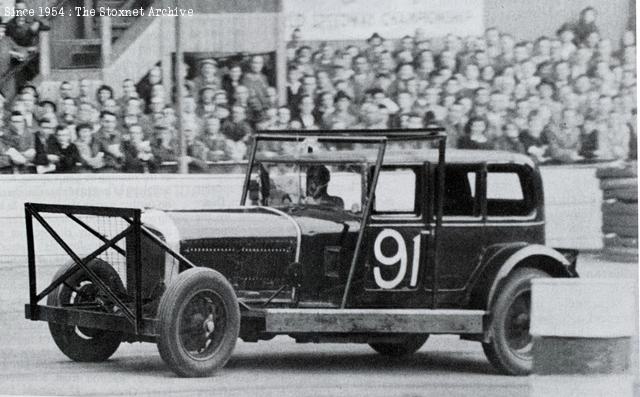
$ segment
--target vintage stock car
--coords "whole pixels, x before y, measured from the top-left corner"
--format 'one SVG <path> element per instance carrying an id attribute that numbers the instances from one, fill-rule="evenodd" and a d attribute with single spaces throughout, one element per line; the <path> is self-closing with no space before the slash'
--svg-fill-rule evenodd
<path id="1" fill-rule="evenodd" d="M 286 334 L 301 343 L 343 342 L 366 343 L 382 355 L 399 356 L 415 353 L 431 334 L 456 334 L 481 343 L 490 362 L 504 374 L 528 374 L 532 366 L 529 324 L 531 279 L 538 277 L 577 277 L 575 251 L 545 247 L 544 199 L 540 174 L 529 157 L 505 152 L 445 150 L 446 135 L 438 129 L 386 131 L 312 131 L 260 132 L 255 136 L 239 207 L 226 209 L 170 210 L 74 206 L 25 203 L 29 258 L 30 300 L 25 309 L 27 319 L 48 321 L 53 339 L 62 352 L 75 361 L 100 361 L 108 359 L 122 342 L 156 342 L 162 359 L 181 377 L 207 376 L 226 365 L 238 338 L 251 343 Z M 34 218 L 72 258 L 42 291 L 36 291 L 36 258 L 33 228 Z M 92 252 L 80 255 L 45 218 L 49 214 L 63 214 L 102 244 Z M 123 227 L 105 230 L 103 219 L 116 219 Z M 423 149 L 415 149 L 411 142 L 421 142 Z M 282 154 L 259 150 L 261 145 Z"/>

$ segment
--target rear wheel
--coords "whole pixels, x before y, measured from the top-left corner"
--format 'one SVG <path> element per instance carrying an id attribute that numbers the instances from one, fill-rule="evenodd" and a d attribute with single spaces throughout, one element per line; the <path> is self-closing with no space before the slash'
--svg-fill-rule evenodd
<path id="1" fill-rule="evenodd" d="M 483 349 L 488 359 L 494 367 L 504 373 L 512 375 L 525 375 L 530 373 L 532 368 L 532 357 L 531 352 L 533 341 L 529 332 L 531 301 L 531 279 L 549 277 L 544 271 L 532 268 L 521 268 L 515 270 L 508 278 L 491 309 L 491 322 L 490 327 L 491 339 L 490 343 L 483 343 Z"/>
<path id="2" fill-rule="evenodd" d="M 193 268 L 181 273 L 173 284 L 171 284 L 162 296 L 158 310 L 159 328 L 158 348 L 162 358 L 177 375 L 187 377 L 200 377 L 209 376 L 226 364 L 232 354 L 239 334 L 240 320 L 239 306 L 233 288 L 223 275 L 213 270 L 206 268 Z"/>
<path id="3" fill-rule="evenodd" d="M 428 334 L 408 334 L 400 336 L 398 340 L 399 341 L 378 343 L 370 343 L 369 345 L 377 352 L 384 356 L 397 357 L 407 356 L 415 353 L 422 347 L 427 340 L 429 336 Z"/>
<path id="4" fill-rule="evenodd" d="M 122 341 L 122 333 L 90 328 L 48 322 L 49 328 L 55 343 L 65 355 L 75 361 L 84 362 L 97 362 L 104 361 L 114 354 Z M 107 299 L 99 289 L 90 279 L 84 270 L 78 270 L 75 274 L 69 277 L 66 282 L 50 293 L 47 298 L 47 306 L 60 307 L 73 304 L 91 307 L 93 302 L 99 310 L 104 310 L 104 303 Z M 88 267 L 113 291 L 121 294 L 125 289 L 117 272 L 106 262 L 99 259 L 95 259 L 88 263 Z M 73 266 L 76 262 L 70 262 L 60 268 L 52 278 L 56 279 Z"/>

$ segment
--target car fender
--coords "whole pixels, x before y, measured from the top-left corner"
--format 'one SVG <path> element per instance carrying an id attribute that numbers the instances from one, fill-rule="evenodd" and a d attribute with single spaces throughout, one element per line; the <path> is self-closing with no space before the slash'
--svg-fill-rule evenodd
<path id="1" fill-rule="evenodd" d="M 541 269 L 555 277 L 576 277 L 575 271 L 571 270 L 572 264 L 562 253 L 552 248 L 539 244 L 511 243 L 488 248 L 481 260 L 479 275 L 470 289 L 469 300 L 471 308 L 483 309 L 488 310 L 491 306 L 501 285 L 512 271 L 520 266 L 529 266 Z"/>
<path id="2" fill-rule="evenodd" d="M 161 234 L 167 246 L 176 252 L 180 252 L 180 244 L 181 238 L 180 233 L 174 221 L 169 217 L 165 211 L 154 209 L 146 209 L 142 214 L 141 220 L 144 226 L 152 231 L 156 231 Z M 171 255 L 165 252 L 165 258 L 164 281 L 165 285 L 169 285 L 176 277 L 179 272 L 179 267 Z"/>

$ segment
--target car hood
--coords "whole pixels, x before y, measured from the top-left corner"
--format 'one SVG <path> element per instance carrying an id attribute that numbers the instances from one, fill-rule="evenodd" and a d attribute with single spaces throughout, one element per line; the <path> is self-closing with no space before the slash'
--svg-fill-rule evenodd
<path id="1" fill-rule="evenodd" d="M 319 208 L 292 208 L 280 210 L 268 207 L 244 207 L 238 208 L 195 210 L 162 211 L 158 210 L 146 210 L 143 214 L 142 220 L 145 225 L 165 235 L 170 234 L 173 240 L 184 241 L 198 239 L 233 238 L 280 237 L 314 236 L 312 235 L 342 233 L 346 226 L 350 232 L 358 231 L 359 226 L 358 217 L 347 213 Z"/>

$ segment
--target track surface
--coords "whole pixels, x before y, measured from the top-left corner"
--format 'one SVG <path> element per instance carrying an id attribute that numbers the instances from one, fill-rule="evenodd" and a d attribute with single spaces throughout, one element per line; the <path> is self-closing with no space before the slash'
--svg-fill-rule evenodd
<path id="1" fill-rule="evenodd" d="M 150 344 L 123 344 L 110 361 L 98 364 L 73 363 L 60 353 L 50 337 L 45 323 L 24 321 L 22 309 L 28 295 L 25 264 L 0 264 L 0 388 L 0 394 L 21 395 L 169 395 L 280 396 L 424 396 L 527 396 L 530 390 L 529 378 L 503 376 L 496 373 L 486 360 L 478 343 L 461 341 L 455 336 L 433 336 L 418 353 L 409 359 L 391 360 L 377 355 L 365 345 L 313 344 L 298 344 L 286 337 L 278 337 L 271 341 L 254 344 L 239 342 L 233 357 L 225 369 L 210 379 L 183 379 L 175 377 L 160 359 L 155 346 Z M 637 280 L 637 265 L 605 262 L 587 254 L 579 260 L 578 269 L 583 277 L 630 278 Z M 48 267 L 41 270 L 39 289 L 43 288 L 43 280 L 49 280 L 55 268 Z"/>

